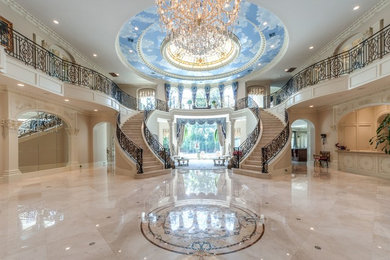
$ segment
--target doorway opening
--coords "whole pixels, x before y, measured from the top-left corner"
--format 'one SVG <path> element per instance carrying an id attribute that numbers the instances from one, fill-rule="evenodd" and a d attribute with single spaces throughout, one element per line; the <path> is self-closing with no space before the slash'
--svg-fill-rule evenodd
<path id="1" fill-rule="evenodd" d="M 114 165 L 115 157 L 114 134 L 114 130 L 112 124 L 107 122 L 103 122 L 94 126 L 93 131 L 93 160 L 95 166 L 106 166 L 109 171 Z"/>
<path id="2" fill-rule="evenodd" d="M 291 128 L 292 133 L 291 144 L 291 150 L 292 160 L 293 166 L 300 166 L 298 165 L 306 166 L 307 163 L 313 161 L 313 156 L 315 149 L 315 128 L 313 123 L 308 120 L 304 119 L 298 119 L 292 123 Z"/>

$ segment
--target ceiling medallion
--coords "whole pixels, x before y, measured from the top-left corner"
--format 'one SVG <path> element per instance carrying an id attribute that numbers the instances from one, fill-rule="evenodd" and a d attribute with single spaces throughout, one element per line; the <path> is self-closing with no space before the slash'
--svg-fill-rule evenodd
<path id="1" fill-rule="evenodd" d="M 202 64 L 209 64 L 210 56 L 214 60 L 225 59 L 226 54 L 225 51 L 232 51 L 232 28 L 239 14 L 240 0 L 156 0 L 162 28 L 166 30 L 167 35 L 168 49 L 173 56 L 171 56 L 173 63 L 178 60 L 185 61 L 179 64 L 186 65 L 188 61 L 182 59 L 182 57 L 190 57 L 190 67 L 194 65 L 198 67 Z M 231 47 L 227 46 L 226 42 L 230 42 Z M 219 57 L 214 57 L 217 50 Z"/>

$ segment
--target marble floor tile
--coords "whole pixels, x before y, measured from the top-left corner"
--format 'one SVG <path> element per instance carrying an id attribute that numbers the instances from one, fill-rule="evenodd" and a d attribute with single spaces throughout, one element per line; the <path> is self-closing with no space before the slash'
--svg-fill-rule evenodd
<path id="1" fill-rule="evenodd" d="M 108 173 L 106 168 L 84 169 L 30 178 L 25 178 L 9 183 L 0 183 L 0 259 L 158 259 L 198 259 L 198 257 L 179 254 L 165 250 L 150 243 L 141 233 L 141 213 L 159 204 L 155 201 L 161 199 L 162 182 L 168 183 L 175 178 L 181 189 L 177 189 L 176 199 L 185 201 L 191 198 L 203 200 L 211 199 L 220 200 L 227 196 L 225 184 L 231 181 L 239 184 L 240 189 L 232 188 L 242 195 L 242 200 L 232 200 L 246 205 L 259 215 L 264 215 L 265 232 L 262 238 L 248 248 L 227 254 L 214 256 L 208 256 L 203 259 L 353 259 L 390 259 L 390 181 L 366 176 L 362 176 L 331 170 L 318 176 L 312 169 L 300 165 L 295 167 L 292 175 L 276 176 L 269 180 L 236 175 L 226 170 L 176 170 L 172 176 L 163 176 L 147 179 L 133 179 Z M 196 176 L 197 181 L 187 176 Z"/>

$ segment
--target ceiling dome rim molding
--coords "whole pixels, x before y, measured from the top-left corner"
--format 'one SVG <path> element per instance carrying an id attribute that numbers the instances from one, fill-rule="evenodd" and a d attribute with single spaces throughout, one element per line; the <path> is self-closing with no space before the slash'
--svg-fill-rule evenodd
<path id="1" fill-rule="evenodd" d="M 161 44 L 166 36 L 161 30 L 156 21 L 157 14 L 155 12 L 155 7 L 148 8 L 128 20 L 121 28 L 117 37 L 117 53 L 123 63 L 137 73 L 148 80 L 162 82 L 166 82 L 186 84 L 197 83 L 201 84 L 206 83 L 211 84 L 245 79 L 253 76 L 268 70 L 270 65 L 281 59 L 286 52 L 286 46 L 288 46 L 288 32 L 286 27 L 282 21 L 270 11 L 250 2 L 244 1 L 244 10 L 239 18 L 240 26 L 234 30 L 234 34 L 239 38 L 240 44 L 245 49 L 238 55 L 241 55 L 226 65 L 220 68 L 203 71 L 188 70 L 176 68 L 162 57 L 161 48 Z M 153 56 L 158 50 L 159 59 Z M 152 37 L 156 33 L 158 37 Z M 151 33 L 147 34 L 150 29 Z"/>

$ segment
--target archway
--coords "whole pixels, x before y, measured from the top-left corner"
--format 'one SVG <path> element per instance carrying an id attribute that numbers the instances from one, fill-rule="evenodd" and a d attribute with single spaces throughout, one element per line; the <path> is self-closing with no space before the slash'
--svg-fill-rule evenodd
<path id="1" fill-rule="evenodd" d="M 67 166 L 69 159 L 69 145 L 70 140 L 67 132 L 68 124 L 57 115 L 41 111 L 30 111 L 22 113 L 18 116 L 18 120 L 21 124 L 18 129 L 18 158 L 19 170 L 23 173 L 45 170 Z"/>
<path id="2" fill-rule="evenodd" d="M 103 122 L 96 124 L 93 128 L 93 161 L 95 166 L 106 166 L 110 167 L 114 165 L 115 154 L 114 137 L 114 130 L 112 124 L 108 122 Z"/>
<path id="3" fill-rule="evenodd" d="M 297 119 L 292 123 L 291 128 L 292 135 L 291 140 L 292 158 L 293 162 L 305 163 L 313 160 L 313 155 L 315 151 L 315 129 L 314 124 L 310 121 L 306 119 Z"/>

